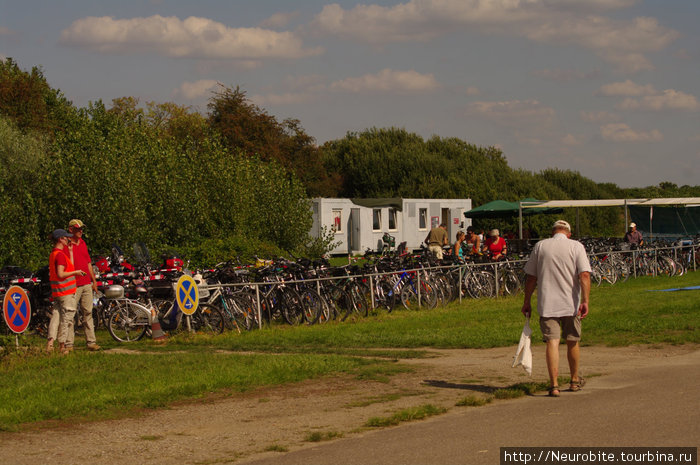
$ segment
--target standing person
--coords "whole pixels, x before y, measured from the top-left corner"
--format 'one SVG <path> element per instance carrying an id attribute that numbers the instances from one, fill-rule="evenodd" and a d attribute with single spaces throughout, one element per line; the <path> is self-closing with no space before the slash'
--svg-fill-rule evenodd
<path id="1" fill-rule="evenodd" d="M 75 295 L 77 286 L 76 277 L 85 275 L 84 271 L 75 269 L 69 255 L 69 239 L 73 235 L 62 229 L 57 229 L 50 235 L 55 245 L 49 257 L 49 269 L 50 283 L 54 304 L 54 310 L 49 327 L 49 336 L 47 346 L 47 351 L 52 351 L 54 341 L 58 335 L 59 346 L 63 355 L 73 351 L 74 335 L 74 320 L 76 309 Z"/>
<path id="2" fill-rule="evenodd" d="M 443 247 L 448 245 L 448 236 L 445 223 L 441 223 L 438 227 L 431 229 L 431 230 L 425 240 L 429 250 L 436 258 L 441 259 L 443 258 Z"/>
<path id="3" fill-rule="evenodd" d="M 73 235 L 70 239 L 73 262 L 76 269 L 84 271 L 85 275 L 76 277 L 77 287 L 75 297 L 78 311 L 82 320 L 88 351 L 97 351 L 102 348 L 97 344 L 94 327 L 94 322 L 92 314 L 93 308 L 93 292 L 97 292 L 97 282 L 88 248 L 82 236 L 85 226 L 81 220 L 74 219 L 69 222 L 69 232 Z"/>
<path id="4" fill-rule="evenodd" d="M 644 244 L 642 233 L 638 231 L 636 227 L 636 223 L 632 222 L 629 225 L 629 231 L 625 234 L 624 238 L 624 242 L 631 244 L 629 245 L 639 246 Z"/>
<path id="5" fill-rule="evenodd" d="M 571 226 L 565 221 L 559 220 L 554 223 L 551 238 L 540 241 L 535 245 L 524 270 L 527 275 L 522 312 L 528 318 L 531 314 L 531 296 L 538 285 L 537 310 L 540 316 L 540 326 L 546 346 L 546 361 L 550 380 L 549 395 L 556 398 L 561 394 L 558 383 L 559 361 L 559 345 L 562 331 L 567 343 L 567 358 L 571 374 L 570 391 L 579 391 L 585 383 L 579 372 L 579 343 L 581 335 L 581 320 L 587 316 L 589 310 L 590 278 L 591 267 L 583 245 L 579 242 L 571 239 Z"/>
<path id="6" fill-rule="evenodd" d="M 453 254 L 455 261 L 463 261 L 464 257 L 462 248 L 462 244 L 464 241 L 466 236 L 463 231 L 458 231 L 456 235 L 456 241 L 453 247 Z"/>
<path id="7" fill-rule="evenodd" d="M 489 254 L 493 260 L 497 260 L 507 255 L 507 247 L 506 240 L 501 237 L 498 229 L 492 229 L 489 234 L 489 238 L 484 241 L 483 246 L 483 252 Z"/>
<path id="8" fill-rule="evenodd" d="M 469 254 L 476 254 L 480 253 L 480 247 L 481 241 L 479 236 L 475 233 L 475 229 L 471 226 L 467 228 L 466 239 L 466 243 L 469 247 Z"/>

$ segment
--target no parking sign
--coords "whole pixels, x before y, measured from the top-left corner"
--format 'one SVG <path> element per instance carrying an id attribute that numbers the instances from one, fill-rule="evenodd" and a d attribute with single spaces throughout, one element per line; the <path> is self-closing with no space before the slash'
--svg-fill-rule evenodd
<path id="1" fill-rule="evenodd" d="M 6 293 L 3 302 L 3 316 L 6 323 L 11 330 L 15 333 L 23 333 L 27 328 L 31 318 L 31 307 L 29 299 L 24 289 L 18 286 L 11 286 Z"/>
<path id="2" fill-rule="evenodd" d="M 186 274 L 181 276 L 176 285 L 176 300 L 182 312 L 187 315 L 192 315 L 197 309 L 199 302 L 199 293 L 197 285 L 193 278 Z"/>

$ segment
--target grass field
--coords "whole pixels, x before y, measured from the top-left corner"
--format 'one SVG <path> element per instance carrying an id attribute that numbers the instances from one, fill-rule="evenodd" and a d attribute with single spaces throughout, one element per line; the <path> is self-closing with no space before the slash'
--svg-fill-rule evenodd
<path id="1" fill-rule="evenodd" d="M 437 310 L 381 312 L 355 323 L 337 322 L 308 327 L 277 326 L 242 334 L 230 332 L 214 337 L 181 335 L 173 338 L 163 347 L 146 340 L 124 346 L 113 341 L 106 332 L 98 332 L 99 343 L 106 349 L 119 347 L 131 349 L 137 354 L 114 352 L 89 353 L 78 347 L 71 356 L 43 355 L 43 340 L 23 335 L 20 343 L 30 348 L 5 355 L 0 360 L 0 430 L 13 430 L 26 423 L 54 420 L 110 418 L 132 414 L 140 409 L 161 407 L 183 399 L 230 394 L 254 388 L 343 373 L 360 377 L 382 378 L 404 369 L 392 360 L 421 356 L 423 348 L 483 348 L 516 345 L 523 325 L 520 309 L 522 296 L 497 299 L 466 300 Z M 614 286 L 604 285 L 591 290 L 591 314 L 584 321 L 583 345 L 679 344 L 700 342 L 700 291 L 652 292 L 661 289 L 700 285 L 700 272 L 680 277 L 644 277 Z M 537 336 L 538 322 L 533 318 L 532 325 Z M 532 343 L 541 344 L 535 335 Z"/>

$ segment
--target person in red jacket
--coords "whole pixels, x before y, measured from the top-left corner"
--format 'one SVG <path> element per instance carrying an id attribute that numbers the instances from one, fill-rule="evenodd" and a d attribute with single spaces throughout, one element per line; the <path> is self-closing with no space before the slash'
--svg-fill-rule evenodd
<path id="1" fill-rule="evenodd" d="M 490 237 L 484 241 L 483 248 L 483 252 L 489 254 L 493 260 L 497 260 L 507 255 L 507 251 L 506 240 L 501 237 L 498 229 L 492 229 L 490 233 Z"/>
<path id="2" fill-rule="evenodd" d="M 72 235 L 70 241 L 72 260 L 76 269 L 84 271 L 87 274 L 76 278 L 77 286 L 75 297 L 78 312 L 83 323 L 83 327 L 87 345 L 87 349 L 91 351 L 97 351 L 101 349 L 96 340 L 93 317 L 92 313 L 93 309 L 93 292 L 97 292 L 97 280 L 93 269 L 92 262 L 87 245 L 83 238 L 83 233 L 85 226 L 81 220 L 74 219 L 69 222 L 68 230 Z"/>
<path id="3" fill-rule="evenodd" d="M 66 354 L 73 350 L 74 334 L 74 320 L 76 308 L 75 295 L 77 287 L 76 282 L 76 277 L 85 275 L 84 271 L 75 269 L 69 255 L 69 239 L 73 235 L 62 229 L 56 229 L 50 236 L 54 243 L 54 247 L 49 258 L 49 271 L 51 291 L 54 303 L 53 313 L 49 327 L 49 335 L 47 345 L 47 351 L 52 351 L 54 340 L 58 337 L 61 353 Z"/>

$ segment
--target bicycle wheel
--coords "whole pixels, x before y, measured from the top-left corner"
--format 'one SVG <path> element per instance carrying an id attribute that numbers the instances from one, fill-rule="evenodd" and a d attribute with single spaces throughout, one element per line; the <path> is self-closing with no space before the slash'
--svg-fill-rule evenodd
<path id="1" fill-rule="evenodd" d="M 196 333 L 211 334 L 221 334 L 224 329 L 224 316 L 220 309 L 210 304 L 202 304 L 200 303 L 196 311 L 190 316 L 192 328 Z"/>
<path id="2" fill-rule="evenodd" d="M 278 304 L 279 304 L 284 321 L 291 325 L 299 325 L 304 319 L 304 305 L 298 292 L 290 287 L 285 287 L 284 289 L 280 288 L 277 293 Z"/>
<path id="3" fill-rule="evenodd" d="M 378 299 L 378 305 L 387 310 L 387 312 L 391 312 L 394 308 L 396 304 L 396 294 L 393 289 L 391 282 L 385 279 L 383 279 L 378 281 L 377 287 L 378 289 L 377 295 Z"/>
<path id="4" fill-rule="evenodd" d="M 115 301 L 116 305 L 112 305 L 112 312 L 109 317 L 107 327 L 110 334 L 116 341 L 123 342 L 131 342 L 140 340 L 144 335 L 149 325 L 149 315 L 142 309 L 133 305 L 129 302 L 123 302 Z"/>
<path id="5" fill-rule="evenodd" d="M 511 270 L 507 270 L 503 272 L 501 284 L 501 292 L 505 295 L 516 295 L 520 292 L 521 288 L 521 284 L 515 271 Z"/>
<path id="6" fill-rule="evenodd" d="M 246 294 L 226 296 L 226 302 L 235 323 L 239 329 L 251 330 L 259 325 L 258 323 L 256 307 L 252 297 Z"/>
<path id="7" fill-rule="evenodd" d="M 308 324 L 316 324 L 323 314 L 324 310 L 324 302 L 320 295 L 314 289 L 303 289 L 300 293 L 303 315 L 303 321 Z"/>
<path id="8" fill-rule="evenodd" d="M 419 306 L 417 286 L 409 282 L 401 289 L 401 299 L 403 306 L 407 309 L 418 309 L 422 306 L 432 309 L 437 306 L 438 296 L 433 285 L 425 280 L 421 280 L 420 297 L 420 304 Z"/>

